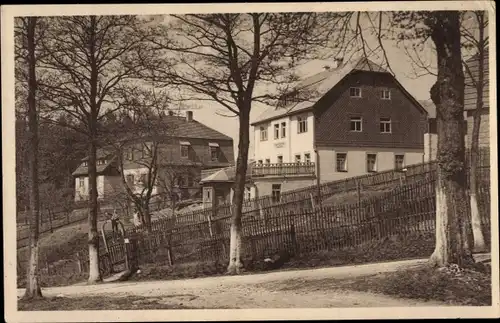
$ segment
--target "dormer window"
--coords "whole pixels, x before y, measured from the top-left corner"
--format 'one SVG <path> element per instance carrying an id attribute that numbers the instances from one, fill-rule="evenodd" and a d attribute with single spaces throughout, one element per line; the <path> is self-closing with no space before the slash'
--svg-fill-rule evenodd
<path id="1" fill-rule="evenodd" d="M 355 98 L 361 98 L 361 88 L 357 87 L 351 87 L 349 91 L 350 93 L 350 97 Z"/>
<path id="2" fill-rule="evenodd" d="M 290 104 L 290 103 L 299 102 L 300 102 L 299 92 L 295 90 L 293 91 L 285 94 L 279 99 L 278 106 L 279 107 L 284 107 Z"/>
<path id="3" fill-rule="evenodd" d="M 189 158 L 189 152 L 190 142 L 186 141 L 181 141 L 180 144 L 181 154 L 181 158 L 185 159 Z"/>
<path id="4" fill-rule="evenodd" d="M 211 161 L 218 161 L 219 159 L 219 144 L 217 143 L 209 143 L 209 149 Z"/>

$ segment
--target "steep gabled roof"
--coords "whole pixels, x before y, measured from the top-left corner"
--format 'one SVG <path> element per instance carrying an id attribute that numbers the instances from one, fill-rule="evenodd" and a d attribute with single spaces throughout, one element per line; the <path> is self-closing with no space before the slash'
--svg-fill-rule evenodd
<path id="1" fill-rule="evenodd" d="M 349 74 L 358 71 L 366 71 L 382 73 L 388 73 L 388 71 L 366 58 L 362 58 L 353 64 L 345 64 L 335 68 L 320 72 L 305 79 L 299 83 L 294 89 L 305 94 L 310 99 L 297 103 L 293 103 L 281 108 L 269 107 L 251 123 L 253 125 L 281 117 L 294 114 L 312 109 L 315 103 Z"/>
<path id="2" fill-rule="evenodd" d="M 167 123 L 172 129 L 172 137 L 191 138 L 203 139 L 216 140 L 233 140 L 232 138 L 199 122 L 196 120 L 186 121 L 185 117 L 175 116 L 168 116 Z"/>
<path id="3" fill-rule="evenodd" d="M 235 181 L 236 173 L 236 167 L 234 166 L 231 166 L 218 170 L 204 178 L 202 178 L 200 182 L 201 184 L 206 183 L 213 183 L 222 182 L 231 183 Z M 252 167 L 253 166 L 255 162 L 251 161 L 248 164 L 247 170 L 247 174 L 246 176 L 247 180 L 251 177 Z"/>

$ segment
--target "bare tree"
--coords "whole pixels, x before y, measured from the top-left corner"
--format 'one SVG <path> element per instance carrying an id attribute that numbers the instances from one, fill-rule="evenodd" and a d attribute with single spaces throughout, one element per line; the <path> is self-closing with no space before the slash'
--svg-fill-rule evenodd
<path id="1" fill-rule="evenodd" d="M 484 92 L 486 84 L 485 79 L 485 59 L 489 39 L 485 34 L 488 23 L 487 14 L 483 11 L 472 12 L 472 17 L 475 21 L 476 28 L 462 24 L 461 32 L 463 41 L 462 46 L 470 48 L 476 51 L 477 66 L 478 70 L 477 75 L 473 72 L 467 62 L 465 64 L 465 70 L 469 80 L 473 84 L 465 84 L 474 88 L 476 93 L 476 106 L 473 112 L 473 124 L 471 137 L 469 174 L 470 188 L 470 202 L 472 227 L 474 242 L 473 252 L 483 252 L 487 249 L 485 243 L 482 227 L 482 222 L 479 210 L 477 197 L 478 195 L 478 169 L 479 165 L 478 160 L 480 155 L 479 144 L 479 137 L 482 114 L 484 110 Z M 469 61 L 475 63 L 475 58 Z"/>
<path id="2" fill-rule="evenodd" d="M 34 299 L 42 297 L 40 284 L 39 261 L 39 228 L 40 208 L 39 187 L 38 170 L 39 166 L 38 161 L 38 150 L 39 146 L 38 127 L 37 86 L 37 74 L 36 70 L 37 62 L 37 44 L 40 36 L 37 17 L 18 18 L 15 31 L 16 35 L 16 47 L 18 55 L 18 64 L 21 65 L 18 69 L 21 73 L 17 73 L 21 81 L 27 81 L 27 89 L 28 149 L 27 155 L 28 159 L 29 179 L 29 198 L 30 210 L 29 233 L 29 264 L 26 279 L 27 284 L 24 299 Z M 26 70 L 26 74 L 22 73 Z"/>
<path id="3" fill-rule="evenodd" d="M 472 222 L 471 230 L 471 234 L 473 238 L 474 251 L 479 252 L 486 250 L 482 228 L 482 221 L 479 212 L 477 200 L 477 191 L 478 181 L 477 174 L 478 170 L 479 146 L 479 133 L 481 121 L 481 116 L 484 110 L 483 99 L 483 93 L 485 85 L 484 71 L 485 55 L 488 44 L 488 38 L 485 34 L 488 25 L 488 21 L 484 11 L 465 11 L 460 13 L 460 26 L 462 63 L 466 74 L 471 83 L 466 85 L 474 88 L 477 94 L 476 99 L 476 108 L 473 113 L 473 125 L 470 152 L 469 177 L 470 185 L 469 190 L 471 214 L 465 219 Z M 420 34 L 417 38 L 407 37 L 400 32 L 400 38 L 403 42 L 403 48 L 410 59 L 412 63 L 414 75 L 417 77 L 428 75 L 438 76 L 436 68 L 433 63 L 433 58 L 437 56 L 436 49 L 429 50 L 428 46 L 429 34 Z M 469 65 L 477 63 L 478 72 L 474 73 Z"/>
<path id="4" fill-rule="evenodd" d="M 186 96 L 191 100 L 196 100 L 216 102 L 239 120 L 239 139 L 230 239 L 230 260 L 227 273 L 238 274 L 242 265 L 240 254 L 242 222 L 241 220 L 244 189 L 248 159 L 250 113 L 254 102 L 267 102 L 276 99 L 298 79 L 291 71 L 304 58 L 315 56 L 315 46 L 326 43 L 327 37 L 320 27 L 320 21 L 317 14 L 309 13 L 250 13 L 244 14 L 175 15 L 167 17 L 165 22 L 150 31 L 150 40 L 157 50 L 159 60 L 151 69 L 151 79 L 161 85 L 165 80 L 168 84 L 178 85 Z M 164 67 L 165 62 L 169 63 L 168 69 Z"/>
<path id="5" fill-rule="evenodd" d="M 168 96 L 164 91 L 148 90 L 143 84 L 119 88 L 120 96 L 116 106 L 120 106 L 121 116 L 108 123 L 103 124 L 100 133 L 100 145 L 113 147 L 117 160 L 123 189 L 127 198 L 135 207 L 139 213 L 141 222 L 145 224 L 147 230 L 151 232 L 151 219 L 150 206 L 158 182 L 160 150 L 162 145 L 167 142 L 173 131 L 173 124 L 169 123 L 166 114 L 168 107 Z M 131 174 L 134 178 L 133 183 L 128 180 L 125 167 L 126 162 L 134 164 L 134 169 L 142 169 L 138 183 L 134 180 L 136 174 Z"/>
<path id="6" fill-rule="evenodd" d="M 440 266 L 452 263 L 462 266 L 469 264 L 473 261 L 470 242 L 468 238 L 468 230 L 467 211 L 466 194 L 467 188 L 463 118 L 464 92 L 464 76 L 462 62 L 460 26 L 460 19 L 459 12 L 447 11 L 436 11 L 429 13 L 423 13 L 423 22 L 428 29 L 427 32 L 435 47 L 437 55 L 437 80 L 431 89 L 431 98 L 437 109 L 438 137 L 438 164 L 436 192 L 436 248 L 430 260 Z"/>
<path id="7" fill-rule="evenodd" d="M 42 63 L 40 67 L 45 73 L 43 81 L 40 86 L 47 108 L 44 116 L 48 122 L 55 120 L 58 115 L 63 114 L 70 119 L 65 125 L 86 135 L 88 140 L 89 208 L 89 233 L 88 237 L 90 266 L 88 282 L 92 284 L 101 280 L 99 268 L 99 238 L 97 230 L 98 207 L 97 196 L 96 150 L 98 146 L 98 136 L 99 124 L 104 117 L 115 110 L 116 87 L 138 76 L 143 62 L 149 53 L 139 31 L 144 22 L 133 16 L 66 16 L 50 18 L 50 28 L 44 43 L 45 49 L 49 55 Z"/>

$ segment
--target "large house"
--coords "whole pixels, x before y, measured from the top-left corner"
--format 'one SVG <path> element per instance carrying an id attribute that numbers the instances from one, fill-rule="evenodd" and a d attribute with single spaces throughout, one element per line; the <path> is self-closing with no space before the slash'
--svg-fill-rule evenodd
<path id="1" fill-rule="evenodd" d="M 411 164 L 421 163 L 424 159 L 424 134 L 427 128 L 427 112 L 389 72 L 367 59 L 362 59 L 351 65 L 338 61 L 336 66 L 305 79 L 289 93 L 282 97 L 277 107 L 269 107 L 252 123 L 254 138 L 254 161 L 248 169 L 247 185 L 248 197 L 271 195 L 278 201 L 281 192 L 329 181 L 338 180 L 368 173 L 404 167 Z M 221 182 L 230 183 L 235 180 L 230 171 L 221 170 L 219 173 L 211 174 L 202 180 L 204 187 L 216 185 L 222 186 Z"/>
<path id="2" fill-rule="evenodd" d="M 476 55 L 466 61 L 465 82 L 464 108 L 467 121 L 467 139 L 466 143 L 470 148 L 470 141 L 472 137 L 473 114 L 476 109 L 477 91 L 474 83 L 478 80 L 479 72 L 479 57 Z M 481 123 L 479 129 L 479 146 L 482 148 L 489 148 L 490 139 L 489 126 L 490 107 L 489 88 L 489 50 L 486 48 L 484 58 L 484 76 L 483 99 L 483 108 L 481 112 Z"/>
<path id="3" fill-rule="evenodd" d="M 165 193 L 174 193 L 179 198 L 201 198 L 201 189 L 199 183 L 202 170 L 214 168 L 228 167 L 234 163 L 233 139 L 193 119 L 193 112 L 187 111 L 186 116 L 168 115 L 166 121 L 171 129 L 174 129 L 171 134 L 158 139 L 157 157 L 158 177 L 153 187 L 153 195 L 165 196 Z M 124 188 L 123 184 L 122 173 L 128 186 L 137 193 L 141 192 L 147 182 L 147 175 L 151 165 L 151 152 L 152 148 L 151 139 L 146 136 L 127 143 L 121 150 L 122 155 L 123 167 L 120 166 L 115 149 L 99 149 L 97 154 L 98 192 L 99 199 L 111 198 L 116 194 L 122 193 Z M 75 201 L 87 200 L 89 195 L 88 172 L 88 157 L 85 157 L 74 172 L 75 184 Z"/>
<path id="4" fill-rule="evenodd" d="M 479 75 L 479 60 L 477 54 L 465 62 L 466 66 L 464 71 L 465 79 L 464 108 L 464 124 L 466 128 L 465 137 L 466 148 L 470 147 L 472 138 L 473 120 L 473 116 L 477 106 L 477 93 L 475 85 Z M 484 77 L 483 100 L 483 108 L 481 112 L 481 120 L 479 130 L 479 147 L 481 152 L 488 151 L 490 142 L 489 123 L 490 110 L 489 89 L 489 57 L 488 52 L 486 49 L 484 60 Z M 419 101 L 428 112 L 428 124 L 427 131 L 424 136 L 425 157 L 425 161 L 435 160 L 437 156 L 437 140 L 438 142 L 437 131 L 436 108 L 432 101 L 429 100 L 425 101 Z"/>
<path id="5" fill-rule="evenodd" d="M 424 135 L 427 125 L 427 112 L 389 72 L 367 59 L 361 59 L 352 65 L 339 63 L 336 68 L 329 68 L 302 81 L 295 90 L 283 98 L 281 106 L 269 108 L 252 123 L 254 127 L 256 164 L 252 169 L 252 176 L 259 195 L 270 195 L 315 183 L 319 176 L 319 182 L 332 181 L 379 171 L 388 170 L 422 162 L 424 158 Z"/>

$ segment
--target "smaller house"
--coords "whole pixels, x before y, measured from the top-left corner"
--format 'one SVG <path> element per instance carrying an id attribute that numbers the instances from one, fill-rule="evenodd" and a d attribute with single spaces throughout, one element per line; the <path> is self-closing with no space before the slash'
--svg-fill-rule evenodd
<path id="1" fill-rule="evenodd" d="M 232 203 L 234 192 L 234 186 L 236 173 L 235 166 L 229 166 L 231 167 L 213 170 L 207 170 L 202 172 L 202 178 L 199 184 L 202 186 L 203 206 L 205 208 L 216 207 L 220 205 Z M 244 199 L 248 199 L 255 198 L 257 195 L 256 187 L 251 180 L 249 175 L 251 172 L 253 162 L 250 162 L 247 172 L 247 182 L 245 186 Z"/>
<path id="2" fill-rule="evenodd" d="M 119 169 L 116 157 L 111 149 L 97 149 L 97 184 L 98 198 L 103 199 L 114 192 L 114 187 L 118 186 L 120 182 Z M 75 178 L 75 201 L 79 201 L 88 200 L 89 194 L 88 162 L 89 157 L 84 157 L 81 161 L 81 163 L 76 170 L 72 174 Z"/>

